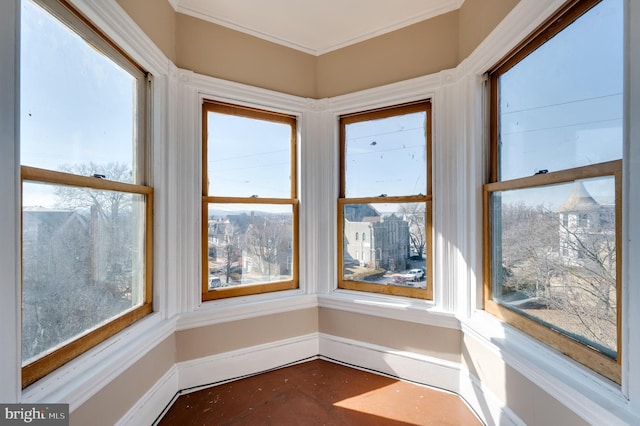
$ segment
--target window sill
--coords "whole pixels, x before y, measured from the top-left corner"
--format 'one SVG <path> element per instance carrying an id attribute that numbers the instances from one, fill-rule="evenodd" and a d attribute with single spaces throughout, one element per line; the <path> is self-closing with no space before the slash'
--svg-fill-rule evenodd
<path id="1" fill-rule="evenodd" d="M 324 308 L 335 309 L 409 322 L 454 329 L 460 329 L 460 323 L 453 313 L 448 312 L 437 309 L 433 301 L 422 300 L 396 296 L 392 296 L 348 290 L 337 290 L 330 294 L 318 295 L 318 306 Z"/>
<path id="2" fill-rule="evenodd" d="M 72 412 L 89 399 L 141 358 L 175 331 L 175 320 L 163 320 L 160 313 L 153 313 L 110 338 L 26 388 L 22 392 L 22 403 L 68 403 Z"/>
<path id="3" fill-rule="evenodd" d="M 463 332 L 481 343 L 508 365 L 563 404 L 586 420 L 595 424 L 639 424 L 639 417 L 631 409 L 629 402 L 619 386 L 596 373 L 483 311 L 477 311 L 469 319 L 461 319 L 461 327 Z"/>
<path id="4" fill-rule="evenodd" d="M 177 324 L 177 331 L 217 324 L 284 312 L 317 307 L 317 296 L 306 294 L 299 289 L 254 295 L 244 296 L 202 302 L 195 311 L 180 315 Z"/>

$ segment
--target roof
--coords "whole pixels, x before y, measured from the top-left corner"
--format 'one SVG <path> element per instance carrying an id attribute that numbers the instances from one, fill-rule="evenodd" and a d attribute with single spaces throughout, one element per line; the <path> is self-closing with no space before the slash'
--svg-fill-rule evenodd
<path id="1" fill-rule="evenodd" d="M 571 193 L 558 209 L 559 212 L 584 211 L 591 211 L 601 209 L 600 203 L 596 202 L 586 189 L 584 185 L 581 181 L 576 181 Z"/>

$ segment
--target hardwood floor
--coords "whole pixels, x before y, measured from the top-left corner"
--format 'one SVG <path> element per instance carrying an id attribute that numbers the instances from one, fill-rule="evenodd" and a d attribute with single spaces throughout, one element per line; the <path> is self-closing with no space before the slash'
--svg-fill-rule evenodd
<path id="1" fill-rule="evenodd" d="M 200 390 L 180 396 L 157 424 L 162 426 L 181 425 L 276 425 L 280 426 L 299 425 L 367 425 L 456 425 L 473 426 L 482 424 L 470 409 L 455 395 L 327 361 L 318 359 L 282 368 L 232 382 Z"/>

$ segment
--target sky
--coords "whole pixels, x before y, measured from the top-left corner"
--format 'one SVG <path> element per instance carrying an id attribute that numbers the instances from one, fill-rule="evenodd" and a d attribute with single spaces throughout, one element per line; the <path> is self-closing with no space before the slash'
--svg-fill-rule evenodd
<path id="1" fill-rule="evenodd" d="M 87 45 L 81 38 L 61 25 L 40 8 L 27 1 L 22 1 L 21 42 L 21 164 L 36 167 L 57 170 L 64 165 L 79 164 L 92 162 L 103 164 L 115 162 L 132 165 L 133 107 L 135 78 Z M 49 207 L 56 202 L 50 190 L 39 184 L 40 188 L 25 194 L 24 205 Z"/>
<path id="2" fill-rule="evenodd" d="M 623 90 L 623 47 L 622 43 L 623 5 L 621 0 L 605 0 L 515 66 L 500 78 L 501 180 L 530 176 L 540 170 L 554 171 L 618 159 L 622 158 Z M 532 193 L 523 201 L 533 204 L 541 202 L 555 207 L 567 197 L 572 185 L 565 185 L 554 191 L 547 190 L 538 194 Z M 595 199 L 612 199 L 611 186 L 600 180 L 594 180 L 584 185 Z"/>
<path id="3" fill-rule="evenodd" d="M 373 197 L 385 194 L 389 196 L 426 195 L 426 142 L 425 138 L 426 112 L 416 112 L 382 119 L 352 123 L 346 126 L 345 196 L 353 198 L 358 197 Z"/>
<path id="4" fill-rule="evenodd" d="M 255 195 L 260 197 L 291 198 L 291 137 L 292 128 L 287 124 L 218 113 L 208 112 L 208 157 L 209 195 L 218 196 L 250 197 Z"/>
<path id="5" fill-rule="evenodd" d="M 622 0 L 605 0 L 570 28 L 578 43 L 570 43 L 565 33 L 561 33 L 502 77 L 501 124 L 503 160 L 500 168 L 503 179 L 532 175 L 540 169 L 552 170 L 622 158 Z M 86 45 L 83 41 L 28 1 L 23 1 L 22 18 L 21 129 L 21 164 L 52 169 L 74 163 L 132 163 L 134 78 Z M 419 113 L 403 117 L 349 125 L 347 145 L 347 196 L 408 195 L 426 193 L 426 178 L 423 172 L 426 154 L 421 135 L 425 117 Z M 208 161 L 211 181 L 219 190 L 215 195 L 274 197 L 288 198 L 290 180 L 288 127 L 284 125 L 217 114 L 216 133 Z M 555 195 L 526 197 L 532 203 L 543 202 L 558 205 L 569 192 L 556 191 Z M 50 205 L 55 202 L 51 193 L 25 197 L 24 205 Z M 589 184 L 587 188 L 597 199 L 610 197 L 603 185 Z"/>

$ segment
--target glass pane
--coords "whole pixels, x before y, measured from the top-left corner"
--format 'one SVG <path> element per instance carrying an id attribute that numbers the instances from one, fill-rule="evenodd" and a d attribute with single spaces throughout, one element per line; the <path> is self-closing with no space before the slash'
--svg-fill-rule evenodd
<path id="1" fill-rule="evenodd" d="M 617 338 L 615 184 L 614 177 L 603 177 L 561 184 L 493 193 L 491 198 L 492 267 L 492 296 L 495 301 L 534 320 L 597 349 L 615 359 L 617 348 Z"/>
<path id="2" fill-rule="evenodd" d="M 293 280 L 293 259 L 294 255 L 293 226 L 293 209 L 291 205 L 230 204 L 209 204 L 208 213 L 208 239 L 209 291 L 234 286 L 253 285 Z"/>
<path id="3" fill-rule="evenodd" d="M 373 197 L 383 195 L 394 196 L 427 194 L 427 163 L 426 112 L 418 112 L 408 114 L 354 123 L 345 125 L 345 197 Z"/>
<path id="4" fill-rule="evenodd" d="M 257 196 L 263 198 L 267 197 L 278 198 L 291 198 L 291 154 L 292 128 L 288 124 L 232 115 L 208 112 L 208 170 L 209 188 L 208 195 L 213 196 L 246 197 Z"/>
<path id="5" fill-rule="evenodd" d="M 39 7 L 28 1 L 22 1 L 21 40 L 21 164 L 45 169 L 65 171 L 84 175 L 98 173 L 116 181 L 132 182 L 135 142 L 136 80 L 133 76 L 88 44 L 79 36 Z"/>
<path id="6" fill-rule="evenodd" d="M 343 279 L 383 285 L 391 285 L 426 288 L 426 266 L 427 243 L 425 203 L 415 203 L 393 204 L 377 203 L 375 204 L 352 204 L 344 205 L 343 240 Z"/>
<path id="7" fill-rule="evenodd" d="M 500 181 L 529 176 L 541 170 L 555 171 L 598 163 L 622 158 L 623 84 L 623 2 L 619 0 L 605 0 L 500 77 L 499 85 Z"/>
<path id="8" fill-rule="evenodd" d="M 88 332 L 144 302 L 145 199 L 143 195 L 24 182 L 23 189 L 25 203 L 22 211 L 23 289 L 22 311 L 23 339 L 22 353 L 24 363 L 44 355 L 64 343 Z"/>

